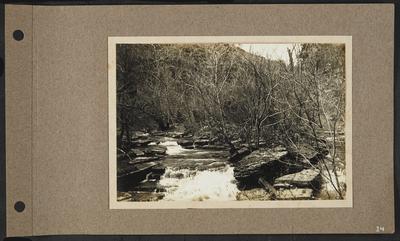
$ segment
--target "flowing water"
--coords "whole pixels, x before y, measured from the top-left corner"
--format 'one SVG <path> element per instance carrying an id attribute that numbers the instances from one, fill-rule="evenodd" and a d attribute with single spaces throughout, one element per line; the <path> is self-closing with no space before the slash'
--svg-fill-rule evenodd
<path id="1" fill-rule="evenodd" d="M 166 167 L 166 171 L 161 177 L 159 184 L 165 188 L 165 195 L 163 200 L 168 201 L 204 201 L 208 200 L 217 201 L 236 200 L 236 195 L 239 191 L 237 188 L 233 174 L 233 169 L 227 161 L 229 152 L 218 150 L 185 149 L 178 145 L 176 139 L 166 138 L 160 144 L 167 148 L 167 157 L 161 163 Z"/>
<path id="2" fill-rule="evenodd" d="M 237 196 L 240 192 L 237 187 L 237 182 L 234 177 L 233 168 L 228 161 L 229 154 L 228 150 L 185 149 L 178 145 L 176 138 L 163 137 L 158 145 L 166 147 L 166 156 L 158 162 L 165 168 L 165 172 L 158 180 L 150 175 L 138 185 L 142 188 L 137 193 L 139 198 L 143 197 L 144 199 L 156 197 L 160 197 L 162 201 L 225 201 L 236 200 Z M 333 185 L 325 180 L 322 187 L 322 191 L 327 192 L 330 200 L 331 193 L 335 193 L 334 185 L 338 186 L 334 178 Z M 344 170 L 339 170 L 338 175 L 339 183 L 345 183 L 345 177 Z M 322 172 L 324 177 L 329 176 L 329 172 L 333 176 L 331 170 L 327 171 Z M 149 145 L 157 145 L 155 142 Z"/>

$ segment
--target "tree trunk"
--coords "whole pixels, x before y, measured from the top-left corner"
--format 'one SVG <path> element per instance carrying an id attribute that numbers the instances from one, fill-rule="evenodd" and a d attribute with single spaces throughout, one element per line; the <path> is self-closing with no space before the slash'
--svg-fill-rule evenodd
<path id="1" fill-rule="evenodd" d="M 257 128 L 256 126 L 257 130 L 255 144 L 255 149 L 259 149 L 260 136 L 260 132 L 261 126 L 260 128 L 260 123 L 258 121 L 257 126 Z"/>

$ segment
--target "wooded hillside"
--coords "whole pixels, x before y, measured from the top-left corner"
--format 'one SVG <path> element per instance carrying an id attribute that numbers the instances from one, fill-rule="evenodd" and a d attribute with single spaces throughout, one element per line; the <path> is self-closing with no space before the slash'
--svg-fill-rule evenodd
<path id="1" fill-rule="evenodd" d="M 321 134 L 328 132 L 331 136 L 338 132 L 343 132 L 345 97 L 344 45 L 322 44 L 302 44 L 295 50 L 288 49 L 290 63 L 286 64 L 282 61 L 274 61 L 247 52 L 232 44 L 178 44 L 164 45 L 150 44 L 144 45 L 117 45 L 117 69 L 118 141 L 130 140 L 131 131 L 140 130 L 152 131 L 157 129 L 165 131 L 179 124 L 184 125 L 186 130 L 195 134 L 201 130 L 206 129 L 225 142 L 230 143 L 239 138 L 248 143 L 255 143 L 256 149 L 261 139 L 271 143 L 278 142 L 288 145 L 304 142 L 311 143 L 317 148 Z M 296 63 L 292 60 L 296 57 Z"/>

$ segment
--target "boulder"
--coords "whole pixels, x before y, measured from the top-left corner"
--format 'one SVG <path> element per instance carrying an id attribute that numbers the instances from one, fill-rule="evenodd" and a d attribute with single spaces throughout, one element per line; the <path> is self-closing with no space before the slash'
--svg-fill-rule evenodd
<path id="1" fill-rule="evenodd" d="M 288 152 L 284 148 L 280 147 L 269 149 L 260 149 L 253 152 L 249 155 L 242 159 L 241 161 L 237 162 L 234 168 L 234 177 L 242 184 L 246 187 L 250 187 L 259 186 L 258 181 L 260 177 L 264 177 L 266 181 L 271 182 L 275 178 L 282 175 L 282 173 L 287 174 L 285 169 L 288 163 L 282 161 L 287 157 Z"/>
<path id="2" fill-rule="evenodd" d="M 123 191 L 132 190 L 132 186 L 133 187 L 142 181 L 145 180 L 147 175 L 151 172 L 153 167 L 157 166 L 157 163 L 153 162 L 149 162 L 145 163 L 138 163 L 134 165 L 129 165 L 129 164 L 125 167 L 121 167 L 123 168 L 118 167 L 117 178 L 117 190 L 119 191 Z"/>
<path id="3" fill-rule="evenodd" d="M 250 154 L 250 149 L 246 147 L 243 147 L 241 148 L 234 153 L 228 160 L 228 161 L 233 163 L 236 162 L 240 161 L 241 159 Z"/>
<path id="4" fill-rule="evenodd" d="M 320 185 L 321 177 L 319 170 L 313 169 L 306 169 L 299 172 L 291 174 L 285 175 L 275 179 L 274 186 L 276 188 L 280 187 L 281 188 L 285 186 L 286 185 L 298 187 L 306 187 L 314 189 L 319 189 Z"/>
<path id="5" fill-rule="evenodd" d="M 130 150 L 130 154 L 132 154 L 132 156 L 136 157 L 140 157 L 145 156 L 145 152 L 141 151 L 143 150 L 138 149 L 134 149 L 136 148 Z"/>
<path id="6" fill-rule="evenodd" d="M 181 139 L 177 141 L 177 144 L 183 147 L 184 148 L 193 148 L 193 144 L 194 144 L 193 140 L 189 139 Z"/>
<path id="7" fill-rule="evenodd" d="M 310 200 L 314 199 L 313 190 L 308 188 L 296 188 L 294 189 L 282 189 L 277 191 L 276 198 L 278 200 Z"/>
<path id="8" fill-rule="evenodd" d="M 153 145 L 148 147 L 143 151 L 148 155 L 165 155 L 167 150 L 168 149 L 164 146 L 157 145 Z"/>

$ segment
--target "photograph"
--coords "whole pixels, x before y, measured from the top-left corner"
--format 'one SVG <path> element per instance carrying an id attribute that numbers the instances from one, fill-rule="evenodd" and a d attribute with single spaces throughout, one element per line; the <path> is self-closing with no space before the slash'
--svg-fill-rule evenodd
<path id="1" fill-rule="evenodd" d="M 112 193 L 110 198 L 119 203 L 166 203 L 183 202 L 202 203 L 265 202 L 304 201 L 345 200 L 349 193 L 348 181 L 351 176 L 346 143 L 350 125 L 347 114 L 351 95 L 347 94 L 349 64 L 346 55 L 348 41 L 303 41 L 269 42 L 241 41 L 236 43 L 235 38 L 212 42 L 210 38 L 205 41 L 123 41 L 130 38 L 123 37 L 121 41 L 112 41 L 113 53 L 109 58 L 110 88 L 109 92 L 112 96 L 110 104 L 110 178 Z"/>

